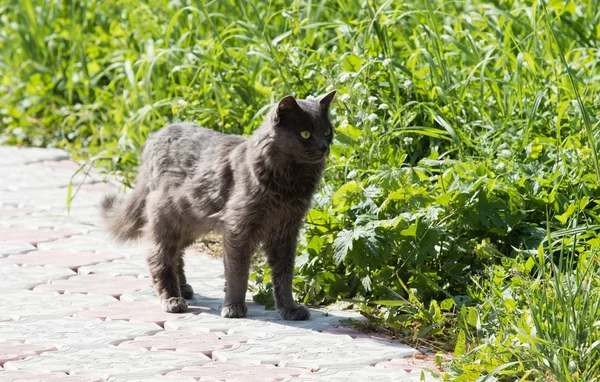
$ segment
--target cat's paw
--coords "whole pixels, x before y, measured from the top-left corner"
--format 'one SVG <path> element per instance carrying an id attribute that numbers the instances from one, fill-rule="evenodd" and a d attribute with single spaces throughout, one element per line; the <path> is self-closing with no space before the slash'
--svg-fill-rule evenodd
<path id="1" fill-rule="evenodd" d="M 180 288 L 181 294 L 184 299 L 193 299 L 194 293 L 192 286 L 188 284 L 180 284 Z"/>
<path id="2" fill-rule="evenodd" d="M 310 312 L 305 306 L 301 305 L 297 305 L 291 308 L 279 309 L 279 312 L 282 318 L 282 319 L 295 321 L 308 320 L 310 317 Z"/>
<path id="3" fill-rule="evenodd" d="M 225 318 L 243 318 L 247 316 L 247 308 L 245 305 L 241 304 L 235 304 L 233 305 L 223 306 L 222 310 L 221 311 L 221 316 Z"/>
<path id="4" fill-rule="evenodd" d="M 165 312 L 170 313 L 181 313 L 186 311 L 188 306 L 186 300 L 182 297 L 172 297 L 162 301 L 162 307 Z"/>

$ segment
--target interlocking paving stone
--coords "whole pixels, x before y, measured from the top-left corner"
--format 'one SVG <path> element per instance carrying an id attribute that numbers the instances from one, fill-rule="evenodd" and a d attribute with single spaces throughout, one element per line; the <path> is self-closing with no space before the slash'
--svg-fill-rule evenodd
<path id="1" fill-rule="evenodd" d="M 246 318 L 233 320 L 226 319 L 214 314 L 204 314 L 175 321 L 169 321 L 165 323 L 165 328 L 171 330 L 189 330 L 201 332 L 225 332 L 231 334 L 239 334 L 248 335 L 252 337 L 263 337 L 268 334 L 278 332 L 283 332 L 303 330 L 308 333 L 313 333 L 324 328 L 332 328 L 340 324 L 340 317 L 330 314 L 326 316 L 323 312 L 313 311 L 311 320 L 298 322 L 281 320 L 278 312 L 270 310 L 266 310 L 260 305 L 249 303 L 249 311 L 253 315 Z M 210 299 L 203 304 L 213 307 L 218 303 L 222 305 L 222 300 L 216 299 Z"/>
<path id="2" fill-rule="evenodd" d="M 154 290 L 148 291 L 150 290 L 139 291 L 141 292 L 130 293 L 126 293 L 120 296 L 119 300 L 124 302 L 141 301 L 156 303 L 159 299 Z"/>
<path id="3" fill-rule="evenodd" d="M 143 260 L 134 258 L 130 259 L 115 260 L 110 262 L 102 263 L 90 266 L 83 266 L 78 269 L 78 274 L 105 274 L 115 276 L 137 276 L 139 275 L 149 277 L 148 267 Z"/>
<path id="4" fill-rule="evenodd" d="M 194 298 L 187 300 L 189 306 L 203 307 L 202 308 L 203 313 L 212 309 L 213 316 L 220 317 L 218 313 L 220 312 L 223 301 L 223 296 L 215 297 L 210 297 L 204 296 L 205 290 L 195 291 Z M 159 300 L 154 290 L 145 290 L 138 292 L 124 294 L 118 299 L 121 301 L 144 301 L 146 302 L 157 303 Z"/>
<path id="5" fill-rule="evenodd" d="M 2 206 L 4 207 L 0 207 L 0 219 L 8 219 L 20 216 L 25 216 L 33 213 L 39 211 L 39 210 L 34 208 L 14 207 L 6 207 Z"/>
<path id="6" fill-rule="evenodd" d="M 4 364 L 4 370 L 22 370 L 48 372 L 67 372 L 73 374 L 90 374 L 104 378 L 108 378 L 113 375 L 134 374 L 157 374 L 177 370 L 187 366 L 199 366 L 212 361 L 201 353 L 190 354 L 165 351 L 150 351 L 135 349 L 128 349 L 111 346 L 79 348 L 66 348 L 52 352 L 47 352 L 39 356 L 17 361 L 8 362 Z"/>
<path id="7" fill-rule="evenodd" d="M 80 266 L 96 264 L 103 262 L 123 258 L 119 255 L 102 253 L 82 252 L 50 251 L 33 251 L 25 254 L 8 256 L 0 259 L 0 264 L 13 264 L 33 266 L 34 265 L 69 268 L 76 271 Z"/>
<path id="8" fill-rule="evenodd" d="M 189 304 L 208 307 L 214 311 L 209 313 L 213 313 L 211 316 L 221 318 L 219 314 L 222 306 L 223 300 L 222 298 L 213 298 L 204 296 L 196 293 L 193 299 L 188 301 Z"/>
<path id="9" fill-rule="evenodd" d="M 2 146 L 1 149 L 2 154 L 0 157 L 0 167 L 12 167 L 18 164 L 25 164 L 46 161 L 56 161 L 69 159 L 69 155 L 65 151 L 57 149 L 41 148 L 22 148 L 7 146 Z"/>
<path id="10" fill-rule="evenodd" d="M 147 278 L 139 278 L 131 276 L 121 276 L 97 275 L 94 274 L 90 275 L 79 275 L 71 277 L 65 280 L 57 280 L 51 281 L 47 284 L 37 286 L 32 290 L 37 291 L 55 291 L 59 293 L 76 293 L 95 294 L 110 295 L 117 298 L 124 293 L 140 291 L 146 289 L 152 289 L 151 279 Z"/>
<path id="11" fill-rule="evenodd" d="M 250 339 L 249 343 L 268 343 L 269 345 L 285 347 L 289 345 L 300 344 L 311 344 L 318 345 L 322 343 L 354 343 L 353 338 L 348 335 L 336 335 L 323 333 L 302 329 L 296 329 L 298 330 L 276 331 L 266 334 L 255 341 Z"/>
<path id="12" fill-rule="evenodd" d="M 41 211 L 15 218 L 15 222 L 27 222 L 29 217 L 51 216 L 58 221 L 63 220 L 67 214 L 71 220 L 73 217 L 73 212 L 80 208 L 89 207 L 95 208 L 94 216 L 98 216 L 98 208 L 101 198 L 100 193 L 91 193 L 83 191 L 79 191 L 71 203 L 71 213 L 69 214 L 67 210 L 67 198 L 68 192 L 66 188 L 36 189 L 24 189 L 16 191 L 8 191 L 0 189 L 0 199 L 4 205 L 10 205 L 27 207 L 39 209 Z M 77 192 L 75 187 L 73 193 Z"/>
<path id="13" fill-rule="evenodd" d="M 24 291 L 3 292 L 0 301 L 0 311 L 2 315 L 13 319 L 21 317 L 42 316 L 67 316 L 81 310 L 118 301 L 110 296 L 95 295 L 97 296 L 76 294 L 68 295 L 61 295 L 57 293 Z"/>
<path id="14" fill-rule="evenodd" d="M 339 338 L 335 339 L 327 338 L 318 339 L 315 334 L 307 338 L 291 336 L 286 341 L 280 333 L 276 333 L 274 339 L 255 339 L 252 343 L 242 344 L 229 349 L 213 351 L 213 359 L 220 361 L 243 361 L 262 364 L 275 364 L 283 366 L 304 367 L 315 369 L 344 365 L 360 365 L 367 366 L 393 358 L 406 357 L 414 354 L 415 350 L 405 345 L 385 345 L 369 340 L 354 340 Z M 295 343 L 292 338 L 299 340 Z"/>
<path id="15" fill-rule="evenodd" d="M 355 329 L 341 326 L 337 327 L 328 328 L 322 331 L 322 333 L 333 334 L 338 335 L 349 336 L 353 338 L 371 338 L 378 339 L 376 336 L 361 332 Z"/>
<path id="16" fill-rule="evenodd" d="M 206 380 L 219 381 L 229 381 L 233 380 L 238 381 L 252 382 L 267 381 L 280 381 L 286 378 L 310 374 L 312 371 L 303 368 L 281 367 L 277 367 L 273 365 L 257 365 L 240 362 L 216 362 L 206 364 L 202 366 L 191 366 L 185 367 L 181 370 L 170 372 L 166 376 L 188 376 L 202 381 Z"/>
<path id="17" fill-rule="evenodd" d="M 208 298 L 218 298 L 222 300 L 224 295 L 223 292 L 224 285 L 218 286 L 213 285 L 215 284 L 209 283 L 200 283 L 188 280 L 188 284 L 190 284 L 193 288 L 194 292 Z"/>
<path id="18" fill-rule="evenodd" d="M 167 313 L 163 311 L 157 299 L 155 302 L 139 301 L 122 301 L 86 310 L 80 311 L 74 314 L 74 317 L 99 318 L 101 319 L 120 320 L 139 322 L 154 322 L 159 325 L 163 326 L 165 321 L 181 319 L 192 316 L 201 312 L 209 310 L 210 308 L 189 304 L 187 313 Z"/>
<path id="19" fill-rule="evenodd" d="M 64 171 L 70 174 L 78 170 L 81 166 L 73 161 L 67 160 L 55 160 L 51 161 L 42 161 L 29 164 L 29 166 Z"/>
<path id="20" fill-rule="evenodd" d="M 44 352 L 56 350 L 53 346 L 34 344 L 24 344 L 18 341 L 0 341 L 0 366 L 4 365 L 8 361 L 20 360 L 33 355 L 38 355 Z"/>
<path id="21" fill-rule="evenodd" d="M 410 363 L 407 359 L 401 359 L 395 358 L 397 359 L 392 359 L 388 361 L 380 362 L 374 365 L 375 368 L 392 369 L 401 369 L 409 373 L 416 372 L 423 370 L 423 368 L 415 366 L 416 365 Z"/>
<path id="22" fill-rule="evenodd" d="M 208 278 L 223 278 L 223 273 L 224 267 L 222 259 L 213 258 L 201 253 L 194 249 L 186 251 L 184 258 L 186 269 L 190 271 L 190 276 L 192 279 L 196 273 L 203 279 Z"/>
<path id="23" fill-rule="evenodd" d="M 247 336 L 247 333 L 256 333 L 253 335 L 259 335 L 264 332 L 259 329 L 268 325 L 272 329 L 268 322 L 248 319 L 237 319 L 233 320 L 223 318 L 215 314 L 204 313 L 191 317 L 187 317 L 173 321 L 169 320 L 164 325 L 165 329 L 170 330 L 182 330 L 193 331 L 203 333 L 215 333 L 222 332 L 232 334 L 235 327 L 235 334 L 241 334 L 244 330 L 248 330 L 242 334 Z"/>
<path id="24" fill-rule="evenodd" d="M 68 170 L 35 164 L 36 165 L 22 165 L 17 167 L 12 171 L 3 172 L 3 181 L 0 185 L 0 190 L 19 191 L 28 189 L 41 190 L 52 188 L 66 188 L 72 182 L 74 190 L 81 184 L 88 183 L 93 183 L 102 181 L 102 177 L 95 172 L 87 174 L 83 171 L 75 174 L 75 171 L 68 171 Z"/>
<path id="25" fill-rule="evenodd" d="M 0 264 L 0 276 L 3 280 L 0 284 L 0 290 L 30 289 L 37 285 L 45 283 L 51 280 L 60 279 L 75 275 L 75 272 L 67 268 L 32 266 L 19 266 L 12 264 L 8 264 L 4 265 Z"/>
<path id="26" fill-rule="evenodd" d="M 299 322 L 283 321 L 276 311 L 268 311 L 248 298 L 248 318 L 231 320 L 220 317 L 224 284 L 222 259 L 205 256 L 194 248 L 186 252 L 186 276 L 195 291 L 194 300 L 188 301 L 191 311 L 184 314 L 167 314 L 162 311 L 158 298 L 148 282 L 146 259 L 149 244 L 145 242 L 124 245 L 114 242 L 105 231 L 98 208 L 104 194 L 123 189 L 110 183 L 104 183 L 105 176 L 92 171 L 89 177 L 78 175 L 74 180 L 74 188 L 78 193 L 68 214 L 66 206 L 67 186 L 79 165 L 66 159 L 65 153 L 0 147 L 0 167 L 7 173 L 0 188 L 0 335 L 0 341 L 21 341 L 20 346 L 42 346 L 25 359 L 5 362 L 4 371 L 0 366 L 0 380 L 15 381 L 18 372 L 24 380 L 106 381 L 111 382 L 220 380 L 255 381 L 275 380 L 374 381 L 418 381 L 424 364 L 402 358 L 416 352 L 408 347 L 375 340 L 373 336 L 339 326 L 344 318 L 363 319 L 357 312 L 311 309 L 311 320 Z M 16 288 L 35 288 L 35 292 Z M 54 350 L 36 355 L 44 349 Z"/>
<path id="27" fill-rule="evenodd" d="M 82 232 L 75 230 L 54 229 L 44 228 L 39 228 L 35 229 L 20 227 L 0 227 L 0 238 L 6 243 L 29 244 L 36 246 L 39 243 L 47 241 L 51 241 L 79 234 Z"/>
<path id="28" fill-rule="evenodd" d="M 421 381 L 421 372 L 409 372 L 399 369 L 385 369 L 368 366 L 364 367 L 352 365 L 346 365 L 342 368 L 331 368 L 319 370 L 310 375 L 304 374 L 293 379 L 293 381 L 320 381 L 343 382 L 355 381 L 378 382 L 417 382 Z M 434 381 L 437 380 L 427 373 L 424 373 L 425 381 Z"/>
<path id="29" fill-rule="evenodd" d="M 77 376 L 68 375 L 65 373 L 42 373 L 23 371 L 0 371 L 0 380 L 4 382 L 63 382 L 61 381 L 70 382 L 102 382 L 101 378 L 91 376 L 75 375 Z"/>
<path id="30" fill-rule="evenodd" d="M 100 228 L 104 226 L 104 222 L 102 218 L 98 213 L 98 204 L 94 206 L 84 207 L 72 207 L 69 214 L 72 218 L 74 220 L 78 221 L 79 223 Z M 110 242 L 105 243 L 105 247 L 111 247 Z M 103 246 L 98 248 L 104 248 Z M 123 252 L 122 255 L 126 255 Z"/>
<path id="31" fill-rule="evenodd" d="M 143 336 L 135 338 L 134 340 L 122 342 L 118 347 L 135 348 L 143 348 L 149 350 L 168 350 L 180 352 L 200 352 L 211 358 L 213 351 L 228 348 L 248 341 L 248 337 L 239 335 L 227 335 L 223 333 L 201 333 L 189 331 L 163 331 L 151 336 Z"/>
<path id="32" fill-rule="evenodd" d="M 85 184 L 81 184 L 81 191 L 92 193 L 99 193 L 102 195 L 119 191 L 120 187 L 110 183 L 106 182 L 97 182 L 99 183 Z"/>
<path id="33" fill-rule="evenodd" d="M 253 307 L 249 305 L 249 317 L 254 318 L 258 318 L 285 326 L 285 330 L 302 329 L 308 329 L 314 331 L 322 331 L 335 326 L 339 326 L 341 321 L 349 318 L 358 319 L 358 314 L 349 317 L 345 315 L 338 315 L 338 312 L 324 312 L 313 309 L 309 309 L 311 312 L 311 319 L 306 321 L 286 321 L 282 320 L 276 311 L 268 311 L 264 312 L 264 307 L 261 306 Z"/>
<path id="34" fill-rule="evenodd" d="M 23 341 L 29 343 L 37 343 L 50 344 L 58 348 L 65 346 L 98 345 L 106 345 L 117 344 L 125 340 L 133 339 L 137 337 L 162 331 L 161 327 L 153 323 L 138 323 L 119 321 L 103 321 L 99 319 L 82 319 L 70 317 L 29 317 L 18 320 L 5 322 L 0 325 L 0 340 L 7 341 Z"/>
<path id="35" fill-rule="evenodd" d="M 156 374 L 139 373 L 139 374 L 113 375 L 105 381 L 110 382 L 195 382 L 198 380 L 190 377 L 179 377 L 167 376 Z"/>
<path id="36" fill-rule="evenodd" d="M 34 246 L 26 243 L 11 243 L 0 241 L 0 257 L 4 257 L 6 256 L 26 253 L 37 249 Z"/>
<path id="37" fill-rule="evenodd" d="M 94 252 L 100 250 L 104 252 L 119 254 L 121 258 L 136 255 L 142 256 L 145 258 L 148 246 L 145 242 L 140 245 L 131 245 L 115 243 L 106 233 L 98 232 L 92 232 L 84 235 L 73 236 L 67 239 L 59 240 L 38 245 L 38 249 L 52 251 L 71 251 Z M 96 208 L 95 214 L 99 214 Z M 142 263 L 141 265 L 146 265 Z"/>
<path id="38" fill-rule="evenodd" d="M 0 228 L 5 228 L 37 230 L 42 229 L 75 231 L 77 235 L 70 235 L 67 237 L 71 237 L 84 234 L 87 235 L 92 231 L 99 229 L 85 224 L 80 223 L 70 215 L 66 215 L 66 211 L 63 213 L 49 209 L 29 215 L 21 216 L 5 220 L 0 220 Z M 62 207 L 66 207 L 63 200 Z M 64 238 L 60 238 L 56 240 L 64 240 Z M 2 194 L 0 191 L 0 198 L 2 198 Z M 41 241 L 39 245 L 43 244 Z"/>

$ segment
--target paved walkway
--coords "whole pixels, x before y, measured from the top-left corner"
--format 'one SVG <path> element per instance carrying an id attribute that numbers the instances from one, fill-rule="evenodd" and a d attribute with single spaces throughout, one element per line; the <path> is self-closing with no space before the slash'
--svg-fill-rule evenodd
<path id="1" fill-rule="evenodd" d="M 303 322 L 283 322 L 275 311 L 265 311 L 261 305 L 249 303 L 248 319 L 227 320 L 219 316 L 223 295 L 223 268 L 220 260 L 192 251 L 186 257 L 188 280 L 196 294 L 186 314 L 169 314 L 162 312 L 150 283 L 144 258 L 144 243 L 126 246 L 114 244 L 103 231 L 97 207 L 102 195 L 118 188 L 97 174 L 85 177 L 81 174 L 74 177 L 73 193 L 78 192 L 69 212 L 65 209 L 69 180 L 78 168 L 63 151 L 48 149 L 21 149 L 0 146 L 0 381 L 163 381 L 167 382 L 190 381 L 419 381 L 422 369 L 406 358 L 417 352 L 404 345 L 376 340 L 355 330 L 340 326 L 340 318 L 359 317 L 357 313 L 313 310 L 311 320 Z"/>

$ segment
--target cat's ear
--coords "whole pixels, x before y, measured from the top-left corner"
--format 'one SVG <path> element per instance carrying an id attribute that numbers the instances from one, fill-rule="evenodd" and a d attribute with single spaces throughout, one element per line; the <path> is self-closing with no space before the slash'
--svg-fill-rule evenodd
<path id="1" fill-rule="evenodd" d="M 277 116 L 288 115 L 297 111 L 301 109 L 294 97 L 290 95 L 287 96 L 283 97 L 279 102 L 277 108 Z"/>
<path id="2" fill-rule="evenodd" d="M 322 109 L 327 110 L 335 95 L 337 91 L 338 90 L 334 90 L 323 96 L 319 99 L 319 104 Z"/>

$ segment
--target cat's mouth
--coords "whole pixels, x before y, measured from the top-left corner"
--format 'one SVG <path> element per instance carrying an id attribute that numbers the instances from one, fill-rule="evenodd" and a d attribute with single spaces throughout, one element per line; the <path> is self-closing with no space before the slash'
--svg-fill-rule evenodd
<path id="1" fill-rule="evenodd" d="M 321 153 L 313 155 L 308 155 L 304 158 L 306 163 L 316 164 L 321 162 L 324 161 L 329 153 L 330 152 L 325 152 L 327 153 Z"/>

